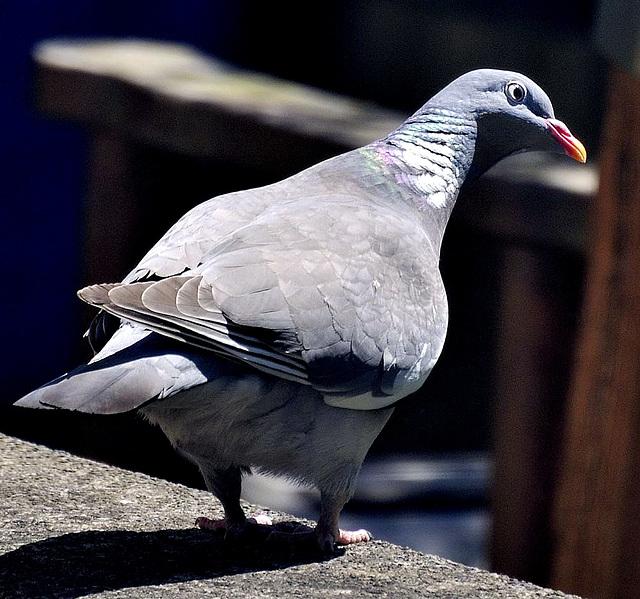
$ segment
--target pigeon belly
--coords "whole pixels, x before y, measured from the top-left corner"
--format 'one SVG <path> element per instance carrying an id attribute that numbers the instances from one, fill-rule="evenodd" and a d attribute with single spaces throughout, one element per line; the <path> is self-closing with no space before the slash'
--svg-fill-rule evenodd
<path id="1" fill-rule="evenodd" d="M 240 467 L 283 476 L 303 484 L 315 486 L 324 491 L 342 489 L 351 485 L 369 448 L 391 415 L 393 408 L 363 411 L 349 410 L 327 405 L 320 393 L 309 386 L 281 379 L 230 363 L 222 365 L 220 375 L 206 384 L 194 387 L 164 400 L 152 402 L 139 411 L 153 423 L 158 424 L 176 449 L 197 463 L 221 469 Z"/>

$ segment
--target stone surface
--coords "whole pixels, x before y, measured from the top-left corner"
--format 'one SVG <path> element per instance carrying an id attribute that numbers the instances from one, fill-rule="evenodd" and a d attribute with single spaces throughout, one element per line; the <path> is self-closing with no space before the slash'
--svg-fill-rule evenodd
<path id="1" fill-rule="evenodd" d="M 0 526 L 0 598 L 28 598 L 125 597 L 129 598 L 254 597 L 334 597 L 338 596 L 412 598 L 560 598 L 566 595 L 378 541 L 348 548 L 328 557 L 298 550 L 276 551 L 267 545 L 231 545 L 215 535 L 195 529 L 193 523 L 197 515 L 220 516 L 219 504 L 210 494 L 0 435 L 0 502 L 3 517 Z M 277 519 L 286 520 L 288 516 L 265 511 Z M 246 505 L 251 512 L 261 509 Z"/>

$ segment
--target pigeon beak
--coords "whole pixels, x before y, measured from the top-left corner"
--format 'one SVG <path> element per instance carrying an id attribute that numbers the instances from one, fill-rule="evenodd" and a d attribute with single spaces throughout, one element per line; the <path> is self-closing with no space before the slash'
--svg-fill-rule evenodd
<path id="1" fill-rule="evenodd" d="M 550 118 L 545 120 L 546 124 L 548 130 L 559 143 L 566 154 L 572 158 L 582 163 L 586 163 L 587 154 L 584 145 L 574 136 L 563 122 Z"/>

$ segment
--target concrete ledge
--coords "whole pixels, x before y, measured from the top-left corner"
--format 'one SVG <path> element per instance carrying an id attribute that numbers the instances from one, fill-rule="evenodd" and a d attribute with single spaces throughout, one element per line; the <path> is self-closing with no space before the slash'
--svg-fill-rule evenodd
<path id="1" fill-rule="evenodd" d="M 414 598 L 561 598 L 565 595 L 379 541 L 351 548 L 329 559 L 313 555 L 275 554 L 269 549 L 231 547 L 213 535 L 192 528 L 197 515 L 219 516 L 218 502 L 207 493 L 91 461 L 8 437 L 0 434 L 0 499 L 3 517 L 0 532 L 0 598 L 142 597 L 146 598 L 197 597 L 321 597 L 336 596 Z M 284 514 L 272 514 L 277 518 L 288 519 Z"/>

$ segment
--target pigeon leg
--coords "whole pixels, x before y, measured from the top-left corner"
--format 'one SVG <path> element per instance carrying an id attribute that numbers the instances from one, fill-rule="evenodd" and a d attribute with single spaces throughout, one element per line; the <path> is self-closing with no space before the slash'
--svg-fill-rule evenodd
<path id="1" fill-rule="evenodd" d="M 209 467 L 201 463 L 200 467 L 208 490 L 218 498 L 223 506 L 225 515 L 223 519 L 214 520 L 200 516 L 196 521 L 196 526 L 204 530 L 217 531 L 224 530 L 226 537 L 238 537 L 250 527 L 264 528 L 273 526 L 271 520 L 264 514 L 248 520 L 240 504 L 242 469 L 238 467 L 223 469 Z M 339 516 L 345 503 L 349 500 L 351 494 L 347 492 L 330 493 L 322 490 L 321 495 L 321 513 L 315 529 L 302 532 L 286 532 L 272 529 L 268 537 L 270 541 L 298 545 L 316 544 L 324 552 L 331 553 L 336 545 L 349 545 L 372 540 L 372 535 L 365 530 L 347 531 L 339 529 L 338 524 Z"/>
<path id="2" fill-rule="evenodd" d="M 355 531 L 349 531 L 341 530 L 338 526 L 339 516 L 344 506 L 350 497 L 350 494 L 338 493 L 340 494 L 333 494 L 321 492 L 321 513 L 314 532 L 319 546 L 323 551 L 332 551 L 334 545 L 347 545 L 370 541 L 373 537 L 369 532 L 363 529 Z"/>
<path id="3" fill-rule="evenodd" d="M 222 504 L 225 515 L 223 519 L 212 520 L 206 517 L 198 517 L 195 525 L 202 529 L 214 531 L 221 530 L 238 534 L 245 528 L 248 522 L 240 503 L 242 471 L 238 466 L 225 469 L 214 468 L 199 462 L 200 469 L 203 475 L 207 489 L 219 499 Z M 269 524 L 261 520 L 260 524 Z M 254 524 L 256 519 L 251 519 Z"/>
<path id="4" fill-rule="evenodd" d="M 347 545 L 370 541 L 374 537 L 367 531 L 362 529 L 355 531 L 349 531 L 341 530 L 338 526 L 339 515 L 343 507 L 350 497 L 350 494 L 341 493 L 335 494 L 321 492 L 321 513 L 315 529 L 302 532 L 286 532 L 275 530 L 269 535 L 269 541 L 284 543 L 296 546 L 303 546 L 314 545 L 319 547 L 322 552 L 327 553 L 333 552 L 336 545 Z"/>
<path id="5" fill-rule="evenodd" d="M 231 526 L 242 527 L 248 524 L 256 524 L 260 525 L 271 526 L 273 523 L 272 519 L 265 514 L 259 514 L 246 519 L 245 523 L 231 523 L 227 517 L 220 519 L 212 519 L 205 517 L 198 517 L 195 523 L 197 527 L 206 530 L 214 531 L 221 530 L 228 530 Z"/>

